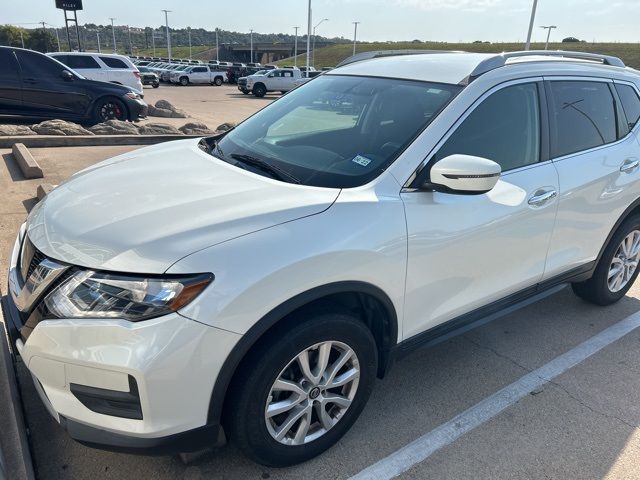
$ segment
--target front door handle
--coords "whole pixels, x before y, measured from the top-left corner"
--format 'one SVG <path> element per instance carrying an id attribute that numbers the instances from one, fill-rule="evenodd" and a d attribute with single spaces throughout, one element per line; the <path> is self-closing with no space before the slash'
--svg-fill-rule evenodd
<path id="1" fill-rule="evenodd" d="M 620 172 L 625 173 L 631 173 L 636 169 L 637 169 L 640 164 L 640 161 L 637 159 L 626 159 L 620 168 Z"/>
<path id="2" fill-rule="evenodd" d="M 558 195 L 556 190 L 538 190 L 529 198 L 528 203 L 531 206 L 536 207 L 540 207 L 545 205 L 555 198 Z"/>

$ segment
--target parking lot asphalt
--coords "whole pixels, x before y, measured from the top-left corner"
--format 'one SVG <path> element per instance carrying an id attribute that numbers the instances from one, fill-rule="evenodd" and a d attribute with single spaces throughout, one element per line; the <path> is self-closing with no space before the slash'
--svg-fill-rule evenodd
<path id="1" fill-rule="evenodd" d="M 18 370 L 36 470 L 39 479 L 81 479 L 126 478 L 161 479 L 251 479 L 348 478 L 381 461 L 498 392 L 640 310 L 640 287 L 634 286 L 624 300 L 606 309 L 584 303 L 568 289 L 429 350 L 418 351 L 398 362 L 385 379 L 379 381 L 361 418 L 339 444 L 311 462 L 285 469 L 268 469 L 248 461 L 232 444 L 215 453 L 209 453 L 185 466 L 177 456 L 146 457 L 106 452 L 85 447 L 70 440 L 46 411 L 35 391 L 28 373 L 20 363 Z M 627 334 L 531 392 L 423 460 L 409 463 L 399 478 L 414 479 L 436 478 L 563 479 L 640 478 L 640 466 L 637 461 L 640 450 L 640 407 L 636 398 L 640 387 L 640 328 Z M 38 183 L 58 183 L 72 173 L 98 161 L 137 147 L 85 147 L 30 150 L 43 168 L 45 179 L 23 181 L 7 150 L 0 151 L 0 193 L 0 281 L 6 286 L 7 255 L 17 229 L 34 202 Z M 201 87 L 185 87 L 187 96 Z"/>
<path id="2" fill-rule="evenodd" d="M 187 121 L 196 121 L 205 123 L 212 129 L 223 123 L 229 122 L 238 123 L 281 96 L 280 93 L 269 94 L 262 98 L 242 94 L 235 85 L 226 84 L 220 87 L 205 85 L 197 85 L 183 86 L 163 84 L 157 89 L 145 87 L 144 92 L 144 98 L 147 103 L 154 104 L 161 99 L 166 99 L 177 107 L 186 111 L 189 115 L 189 119 L 181 119 L 150 117 L 142 122 L 153 122 L 168 123 L 177 127 L 184 125 Z"/>

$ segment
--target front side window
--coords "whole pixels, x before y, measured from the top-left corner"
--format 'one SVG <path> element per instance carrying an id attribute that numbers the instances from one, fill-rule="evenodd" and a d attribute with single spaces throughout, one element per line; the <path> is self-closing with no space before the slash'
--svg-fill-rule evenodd
<path id="1" fill-rule="evenodd" d="M 107 66 L 111 68 L 122 69 L 128 69 L 129 67 L 125 62 L 117 58 L 107 57 L 105 57 L 101 56 L 100 58 Z"/>
<path id="2" fill-rule="evenodd" d="M 22 71 L 23 78 L 59 78 L 65 67 L 57 61 L 42 54 L 30 51 L 22 50 L 17 50 L 16 52 Z"/>
<path id="3" fill-rule="evenodd" d="M 285 173 L 291 180 L 307 185 L 336 188 L 347 188 L 365 184 L 381 174 L 463 87 L 458 86 L 392 79 L 333 75 L 325 75 L 291 92 L 248 119 L 219 140 L 212 151 L 214 155 L 240 167 L 263 173 L 255 167 L 255 159 L 273 166 Z M 251 157 L 253 165 L 248 166 L 247 157 Z"/>
<path id="4" fill-rule="evenodd" d="M 482 102 L 462 123 L 439 150 L 433 160 L 437 161 L 454 154 L 463 154 L 486 158 L 500 164 L 503 172 L 536 163 L 540 161 L 540 113 L 538 87 L 534 82 L 507 87 L 494 93 Z"/>
<path id="5" fill-rule="evenodd" d="M 586 150 L 613 142 L 617 140 L 617 127 L 615 106 L 613 96 L 607 83 L 584 81 L 550 81 L 551 99 L 550 109 L 551 121 L 551 148 L 553 157 L 558 157 Z"/>
<path id="6" fill-rule="evenodd" d="M 633 129 L 640 119 L 640 99 L 635 89 L 629 85 L 621 84 L 616 84 L 615 87 L 620 98 L 624 112 L 626 116 L 629 126 L 629 130 Z"/>

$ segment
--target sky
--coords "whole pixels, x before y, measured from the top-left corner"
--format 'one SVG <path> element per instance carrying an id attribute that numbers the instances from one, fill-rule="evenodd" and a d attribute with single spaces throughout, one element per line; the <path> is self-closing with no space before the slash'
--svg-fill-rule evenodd
<path id="1" fill-rule="evenodd" d="M 533 0 L 312 0 L 314 24 L 327 17 L 316 32 L 321 36 L 353 38 L 353 21 L 359 21 L 358 40 L 371 41 L 427 40 L 453 42 L 486 41 L 523 41 L 526 37 Z M 169 15 L 170 26 L 229 30 L 247 32 L 251 29 L 263 33 L 293 32 L 293 26 L 301 26 L 300 32 L 306 31 L 308 0 L 84 0 L 84 10 L 78 13 L 80 23 L 109 24 L 109 17 L 116 17 L 115 24 L 137 26 L 159 26 L 165 24 L 162 9 L 173 10 Z M 557 25 L 558 29 L 552 33 L 552 40 L 571 36 L 590 41 L 640 42 L 640 0 L 539 0 L 533 41 L 545 41 L 545 34 L 540 25 Z M 55 9 L 55 0 L 0 0 L 0 24 L 26 24 L 44 21 L 55 26 L 64 26 L 63 12 Z"/>

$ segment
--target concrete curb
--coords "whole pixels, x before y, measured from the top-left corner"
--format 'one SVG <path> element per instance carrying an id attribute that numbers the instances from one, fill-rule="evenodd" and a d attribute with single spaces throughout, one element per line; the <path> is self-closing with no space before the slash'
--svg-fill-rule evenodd
<path id="1" fill-rule="evenodd" d="M 40 200 L 41 200 L 53 190 L 56 186 L 48 183 L 43 183 L 45 184 L 40 184 L 37 188 L 36 193 L 36 197 Z"/>
<path id="2" fill-rule="evenodd" d="M 28 179 L 43 178 L 43 173 L 41 168 L 37 162 L 33 157 L 25 145 L 21 143 L 15 143 L 12 147 L 12 153 L 24 177 Z"/>
<path id="3" fill-rule="evenodd" d="M 0 412 L 0 452 L 3 457 L 0 473 L 0 478 L 3 472 L 8 480 L 35 480 L 35 475 L 28 440 L 26 426 L 22 409 L 22 405 L 13 362 L 9 349 L 4 323 L 2 306 L 0 306 Z"/>
<path id="4" fill-rule="evenodd" d="M 0 148 L 12 148 L 14 144 L 21 143 L 28 147 L 36 148 L 51 147 L 99 146 L 126 145 L 150 145 L 163 142 L 177 140 L 203 137 L 203 135 L 102 135 L 68 136 L 32 135 L 28 136 L 0 136 Z"/>

